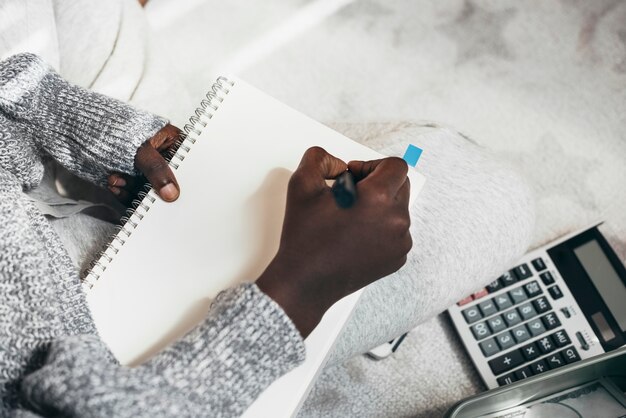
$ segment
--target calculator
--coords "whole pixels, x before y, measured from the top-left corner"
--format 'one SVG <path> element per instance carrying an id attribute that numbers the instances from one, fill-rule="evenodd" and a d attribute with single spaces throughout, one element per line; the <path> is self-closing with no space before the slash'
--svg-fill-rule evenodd
<path id="1" fill-rule="evenodd" d="M 569 235 L 527 254 L 510 270 L 488 285 L 449 308 L 448 313 L 467 351 L 486 385 L 491 389 L 508 384 L 626 346 L 626 269 L 596 225 Z"/>

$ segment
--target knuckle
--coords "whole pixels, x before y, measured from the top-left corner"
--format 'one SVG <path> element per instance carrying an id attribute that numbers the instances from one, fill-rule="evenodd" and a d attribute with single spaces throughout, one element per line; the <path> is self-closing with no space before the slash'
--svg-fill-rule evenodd
<path id="1" fill-rule="evenodd" d="M 398 172 L 400 174 L 404 174 L 405 176 L 408 172 L 408 166 L 405 160 L 401 158 L 397 157 L 388 157 L 387 159 L 387 163 L 390 168 L 391 169 Z"/>
<path id="2" fill-rule="evenodd" d="M 368 197 L 371 204 L 376 205 L 380 207 L 383 207 L 391 205 L 393 200 L 389 193 L 384 190 L 375 190 L 370 193 Z"/>
<path id="3" fill-rule="evenodd" d="M 305 155 L 307 159 L 311 159 L 313 161 L 318 161 L 325 157 L 326 153 L 326 152 L 322 147 L 318 146 L 313 146 L 306 150 Z"/>

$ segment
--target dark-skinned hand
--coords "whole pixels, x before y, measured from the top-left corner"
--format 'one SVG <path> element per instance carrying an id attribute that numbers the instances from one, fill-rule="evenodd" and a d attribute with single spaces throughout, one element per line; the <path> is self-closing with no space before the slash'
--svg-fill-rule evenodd
<path id="1" fill-rule="evenodd" d="M 180 193 L 180 188 L 174 175 L 165 157 L 168 152 L 173 150 L 180 137 L 180 130 L 172 125 L 168 124 L 140 146 L 135 157 L 135 167 L 144 175 L 136 177 L 120 173 L 113 173 L 108 178 L 108 188 L 122 203 L 129 204 L 137 195 L 147 181 L 151 184 L 156 192 L 164 201 L 171 202 L 176 200 Z"/>
<path id="2" fill-rule="evenodd" d="M 406 261 L 407 254 L 413 243 L 409 232 L 410 220 L 408 207 L 410 186 L 407 176 L 408 165 L 400 158 L 388 158 L 372 161 L 353 161 L 348 164 L 334 157 L 321 148 L 313 147 L 306 151 L 299 166 L 290 179 L 287 196 L 286 210 L 279 249 L 275 257 L 256 282 L 259 288 L 277 302 L 292 320 L 304 338 L 308 336 L 330 306 L 343 297 L 399 269 Z M 349 168 L 355 176 L 358 198 L 355 204 L 347 209 L 339 208 L 326 181 L 335 177 Z"/>

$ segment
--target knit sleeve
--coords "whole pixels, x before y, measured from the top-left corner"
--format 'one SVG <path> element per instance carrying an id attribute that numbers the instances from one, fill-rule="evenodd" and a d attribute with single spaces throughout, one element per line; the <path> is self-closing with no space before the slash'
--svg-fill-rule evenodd
<path id="1" fill-rule="evenodd" d="M 26 405 L 37 405 L 38 410 L 53 411 L 58 415 L 88 417 L 103 416 L 132 417 L 172 416 L 185 417 L 205 416 L 218 417 L 239 417 L 259 394 L 273 381 L 303 361 L 305 356 L 304 342 L 295 326 L 280 307 L 253 284 L 246 284 L 222 292 L 214 302 L 205 321 L 180 340 L 144 365 L 134 368 L 121 367 L 106 360 L 111 354 L 96 336 L 77 336 L 53 343 L 47 357 L 47 364 L 24 379 L 21 385 L 22 402 Z"/>
<path id="2" fill-rule="evenodd" d="M 0 111 L 9 118 L 24 125 L 35 141 L 39 151 L 51 156 L 74 173 L 95 183 L 105 185 L 107 175 L 113 171 L 134 174 L 134 157 L 139 146 L 168 123 L 165 119 L 137 109 L 116 100 L 70 84 L 64 80 L 36 55 L 26 53 L 12 56 L 0 63 Z"/>

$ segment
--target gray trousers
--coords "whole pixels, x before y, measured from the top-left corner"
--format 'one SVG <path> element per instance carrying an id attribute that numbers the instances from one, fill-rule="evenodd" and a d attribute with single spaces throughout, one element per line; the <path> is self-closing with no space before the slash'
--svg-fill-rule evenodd
<path id="1" fill-rule="evenodd" d="M 335 364 L 394 338 L 424 322 L 495 279 L 511 266 L 526 250 L 530 242 L 534 223 L 534 207 L 529 188 L 513 169 L 470 140 L 450 129 L 413 124 L 371 125 L 365 132 L 354 132 L 354 127 L 338 125 L 334 127 L 356 137 L 361 136 L 361 142 L 388 155 L 402 156 L 408 144 L 414 144 L 424 150 L 417 168 L 428 180 L 411 209 L 411 231 L 413 246 L 405 266 L 395 274 L 382 279 L 366 288 L 351 318 L 337 342 L 328 364 Z"/>

